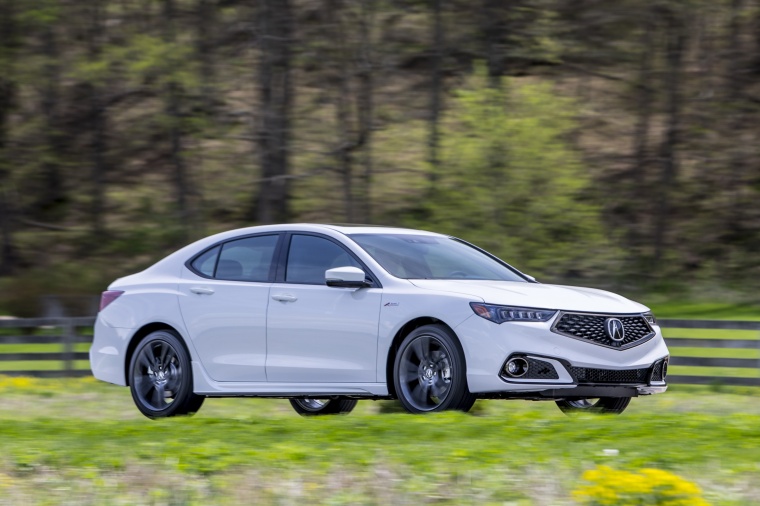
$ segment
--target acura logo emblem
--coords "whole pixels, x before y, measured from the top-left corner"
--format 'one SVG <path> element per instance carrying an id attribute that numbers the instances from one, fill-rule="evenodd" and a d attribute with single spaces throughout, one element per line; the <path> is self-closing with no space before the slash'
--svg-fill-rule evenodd
<path id="1" fill-rule="evenodd" d="M 623 323 L 619 319 L 615 318 L 608 318 L 605 323 L 606 331 L 609 338 L 616 342 L 620 342 L 624 340 L 625 334 Z"/>

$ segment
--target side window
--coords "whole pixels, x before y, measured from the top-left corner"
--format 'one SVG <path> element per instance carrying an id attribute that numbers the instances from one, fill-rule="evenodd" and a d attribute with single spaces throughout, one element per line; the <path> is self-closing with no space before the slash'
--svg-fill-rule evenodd
<path id="1" fill-rule="evenodd" d="M 227 242 L 222 247 L 215 275 L 216 279 L 229 280 L 254 281 L 265 282 L 269 281 L 270 268 L 279 236 L 274 235 L 250 237 Z"/>
<path id="2" fill-rule="evenodd" d="M 325 284 L 325 271 L 335 267 L 352 266 L 361 268 L 360 264 L 342 247 L 331 241 L 320 237 L 305 235 L 293 235 L 291 241 L 287 262 L 286 277 L 285 282 L 307 284 Z"/>
<path id="3" fill-rule="evenodd" d="M 209 277 L 213 277 L 219 251 L 221 247 L 217 246 L 207 251 L 195 259 L 192 264 L 193 269 L 202 274 Z"/>

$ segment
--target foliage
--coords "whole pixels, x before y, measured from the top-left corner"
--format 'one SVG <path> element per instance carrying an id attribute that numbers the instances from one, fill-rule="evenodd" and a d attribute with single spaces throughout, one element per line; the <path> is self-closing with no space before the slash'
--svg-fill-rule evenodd
<path id="1" fill-rule="evenodd" d="M 530 273 L 557 279 L 582 275 L 602 264 L 608 268 L 615 254 L 612 244 L 604 236 L 598 208 L 583 195 L 593 181 L 583 169 L 580 154 L 568 139 L 576 126 L 577 107 L 574 101 L 556 95 L 547 83 L 522 83 L 506 78 L 497 88 L 490 86 L 483 65 L 478 65 L 473 76 L 457 91 L 444 120 L 442 167 L 434 190 L 427 204 L 428 213 L 423 222 L 415 223 L 462 237 L 500 255 Z M 586 254 L 589 249 L 596 253 L 593 257 Z"/>
<path id="2" fill-rule="evenodd" d="M 640 505 L 687 506 L 709 506 L 703 498 L 701 489 L 695 484 L 673 473 L 658 469 L 645 468 L 637 472 L 632 472 L 616 470 L 608 466 L 599 466 L 583 473 L 583 479 L 591 484 L 582 486 L 573 491 L 574 497 L 581 503 L 596 506 L 631 506 Z"/>
<path id="3" fill-rule="evenodd" d="M 708 292 L 711 299 L 758 304 L 753 281 L 760 273 L 760 178 L 756 170 L 760 155 L 757 141 L 760 47 L 756 35 L 760 12 L 752 2 L 647 2 L 636 0 L 578 4 L 553 0 L 518 0 L 514 2 L 333 2 L 298 0 L 270 4 L 290 17 L 293 30 L 287 37 L 264 37 L 268 4 L 212 1 L 76 2 L 0 1 L 0 271 L 22 279 L 3 279 L 3 286 L 20 284 L 60 265 L 73 264 L 67 282 L 73 292 L 93 290 L 75 266 L 97 265 L 107 279 L 127 274 L 207 232 L 256 224 L 260 190 L 273 181 L 288 181 L 291 189 L 275 203 L 291 210 L 289 221 L 344 222 L 350 220 L 442 230 L 476 242 L 546 282 L 567 282 L 681 299 Z M 282 128 L 260 129 L 267 114 L 264 74 L 279 69 L 283 78 L 270 92 L 293 86 Z M 269 153 L 287 158 L 286 174 L 263 174 L 262 139 L 270 134 L 289 141 Z M 13 306 L 0 302 L 3 312 L 33 306 L 41 293 L 30 289 Z M 440 6 L 442 40 L 432 37 L 435 5 Z"/>

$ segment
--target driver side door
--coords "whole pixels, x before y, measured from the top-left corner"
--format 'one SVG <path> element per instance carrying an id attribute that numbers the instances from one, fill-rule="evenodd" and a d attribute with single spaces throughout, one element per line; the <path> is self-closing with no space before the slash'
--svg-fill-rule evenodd
<path id="1" fill-rule="evenodd" d="M 352 383 L 375 382 L 378 330 L 382 291 L 377 285 L 369 288 L 346 288 L 328 287 L 325 283 L 325 270 L 336 267 L 352 266 L 367 270 L 347 248 L 330 238 L 314 234 L 294 233 L 287 238 L 285 268 L 271 288 L 267 317 L 267 348 L 266 373 L 268 382 L 315 383 Z"/>

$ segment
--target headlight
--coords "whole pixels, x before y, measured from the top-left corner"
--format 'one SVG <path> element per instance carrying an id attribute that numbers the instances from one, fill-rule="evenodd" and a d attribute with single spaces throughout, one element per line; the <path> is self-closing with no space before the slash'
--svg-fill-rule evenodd
<path id="1" fill-rule="evenodd" d="M 653 313 L 651 312 L 647 312 L 642 315 L 647 321 L 650 325 L 655 325 L 657 322 L 655 317 Z"/>
<path id="2" fill-rule="evenodd" d="M 481 303 L 473 303 L 469 303 L 475 313 L 479 316 L 498 324 L 510 321 L 535 322 L 545 322 L 552 318 L 557 312 L 556 310 L 518 307 L 494 305 Z"/>

